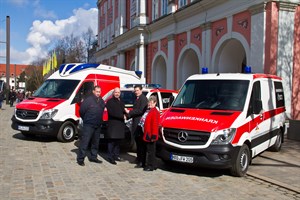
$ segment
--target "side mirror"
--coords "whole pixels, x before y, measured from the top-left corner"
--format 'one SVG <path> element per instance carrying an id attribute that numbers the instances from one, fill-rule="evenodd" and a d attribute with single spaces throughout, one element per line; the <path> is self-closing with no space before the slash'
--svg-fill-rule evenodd
<path id="1" fill-rule="evenodd" d="M 260 100 L 256 100 L 254 101 L 253 110 L 253 114 L 259 114 L 261 112 L 262 108 L 262 101 Z"/>

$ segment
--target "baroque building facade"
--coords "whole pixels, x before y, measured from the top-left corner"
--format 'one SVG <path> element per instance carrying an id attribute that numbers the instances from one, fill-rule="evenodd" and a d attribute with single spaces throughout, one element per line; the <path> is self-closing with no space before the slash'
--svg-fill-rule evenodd
<path id="1" fill-rule="evenodd" d="M 147 83 L 158 83 L 168 89 L 179 89 L 187 77 L 193 74 L 200 73 L 203 67 L 208 68 L 208 73 L 242 73 L 245 66 L 251 66 L 252 72 L 275 74 L 283 77 L 287 112 L 288 117 L 295 119 L 300 119 L 300 94 L 299 90 L 300 74 L 300 0 L 294 0 L 175 0 L 98 0 L 98 42 L 90 62 L 102 63 L 126 69 L 142 71 Z"/>

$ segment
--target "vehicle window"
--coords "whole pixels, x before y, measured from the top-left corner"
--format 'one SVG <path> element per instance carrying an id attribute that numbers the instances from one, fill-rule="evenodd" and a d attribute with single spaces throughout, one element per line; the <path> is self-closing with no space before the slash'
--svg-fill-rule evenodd
<path id="1" fill-rule="evenodd" d="M 121 95 L 120 97 L 121 99 L 124 103 L 126 108 L 132 108 L 134 103 L 136 99 L 136 97 L 133 91 L 121 91 Z M 148 92 L 144 92 L 142 93 L 146 96 Z"/>
<path id="2" fill-rule="evenodd" d="M 79 82 L 79 80 L 72 80 L 52 79 L 48 79 L 43 83 L 41 87 L 39 87 L 37 91 L 33 94 L 34 97 L 51 98 L 55 98 L 68 99 L 71 95 L 77 86 Z"/>
<path id="3" fill-rule="evenodd" d="M 159 96 L 157 92 L 155 92 L 151 94 L 151 96 L 155 96 L 157 100 L 157 105 L 156 106 L 160 109 L 161 108 L 160 103 L 160 101 Z"/>
<path id="4" fill-rule="evenodd" d="M 0 80 L 0 92 L 5 90 L 5 82 L 2 80 Z"/>
<path id="5" fill-rule="evenodd" d="M 245 80 L 188 80 L 182 88 L 174 102 L 173 107 L 191 108 L 202 109 L 230 110 L 242 111 L 245 101 L 249 84 L 249 81 Z"/>
<path id="6" fill-rule="evenodd" d="M 72 102 L 73 103 L 80 102 L 87 97 L 92 94 L 94 87 L 94 82 L 84 82 L 80 88 Z"/>
<path id="7" fill-rule="evenodd" d="M 276 108 L 280 107 L 284 107 L 285 105 L 284 96 L 283 87 L 281 82 L 274 82 L 275 87 L 276 103 Z"/>
<path id="8" fill-rule="evenodd" d="M 170 105 L 170 98 L 174 95 L 172 93 L 162 92 L 161 91 L 162 104 L 164 109 L 169 107 Z"/>
<path id="9" fill-rule="evenodd" d="M 259 81 L 258 81 L 253 84 L 253 85 L 250 101 L 247 113 L 247 116 L 251 115 L 253 109 L 254 101 L 257 100 L 261 100 L 261 86 Z"/>

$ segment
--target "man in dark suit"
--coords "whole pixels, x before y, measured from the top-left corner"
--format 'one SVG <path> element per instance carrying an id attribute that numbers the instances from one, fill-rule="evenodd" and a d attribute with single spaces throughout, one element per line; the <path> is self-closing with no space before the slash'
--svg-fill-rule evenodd
<path id="1" fill-rule="evenodd" d="M 103 162 L 97 159 L 99 144 L 102 120 L 105 106 L 105 102 L 100 95 L 101 94 L 101 90 L 100 86 L 94 86 L 93 94 L 86 98 L 82 103 L 80 109 L 80 116 L 83 121 L 83 130 L 81 134 L 81 138 L 77 156 L 77 163 L 81 166 L 85 166 L 84 160 L 86 156 L 86 152 L 88 149 L 89 143 L 91 143 L 91 157 L 88 159 L 92 162 L 99 163 Z"/>
<path id="2" fill-rule="evenodd" d="M 148 102 L 147 98 L 146 97 L 142 92 L 142 87 L 141 85 L 137 85 L 134 87 L 134 91 L 137 98 L 136 99 L 133 105 L 133 109 L 130 111 L 126 110 L 127 115 L 128 114 L 127 118 L 132 118 L 133 121 L 132 126 L 132 131 L 134 134 L 135 139 L 137 148 L 137 157 L 136 161 L 137 163 L 136 167 L 139 168 L 139 167 L 143 167 L 143 162 L 142 158 L 143 154 L 143 150 L 142 146 L 143 140 L 142 138 L 143 134 L 142 128 L 138 125 L 142 116 L 145 112 L 147 110 Z"/>
<path id="3" fill-rule="evenodd" d="M 125 138 L 125 121 L 124 123 L 126 111 L 125 110 L 125 106 L 123 102 L 121 101 L 120 97 L 121 91 L 120 93 L 120 88 L 115 88 L 113 92 L 113 97 L 107 101 L 106 106 L 108 114 L 108 123 L 107 136 L 110 140 L 108 144 L 108 161 L 112 164 L 117 165 L 116 161 L 123 161 L 123 160 L 120 156 L 120 144 L 121 140 Z"/>

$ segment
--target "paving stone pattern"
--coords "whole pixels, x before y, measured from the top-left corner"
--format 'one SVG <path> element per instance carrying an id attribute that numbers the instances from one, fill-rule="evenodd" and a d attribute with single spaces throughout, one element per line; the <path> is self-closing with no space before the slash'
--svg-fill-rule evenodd
<path id="1" fill-rule="evenodd" d="M 134 153 L 123 152 L 122 156 L 125 158 L 126 162 L 120 162 L 116 165 L 112 165 L 105 160 L 106 156 L 106 151 L 100 151 L 98 158 L 104 162 L 101 164 L 92 163 L 85 159 L 86 166 L 82 167 L 76 164 L 76 153 L 77 151 L 76 142 L 66 143 L 61 143 L 52 138 L 46 137 L 41 137 L 25 138 L 20 132 L 10 129 L 11 117 L 15 109 L 4 104 L 4 110 L 0 110 L 0 199 L 20 199 L 29 200 L 34 199 L 38 200 L 47 199 L 54 200 L 58 199 L 73 200 L 92 200 L 96 199 L 103 200 L 127 200 L 138 199 L 153 200 L 157 199 L 164 200 L 191 200 L 208 199 L 212 200 L 217 199 L 251 199 L 255 200 L 262 199 L 300 199 L 299 194 L 250 176 L 239 178 L 233 177 L 226 171 L 211 170 L 195 168 L 166 166 L 160 161 L 158 170 L 151 172 L 145 172 L 141 169 L 134 168 L 133 160 L 136 158 Z"/>

